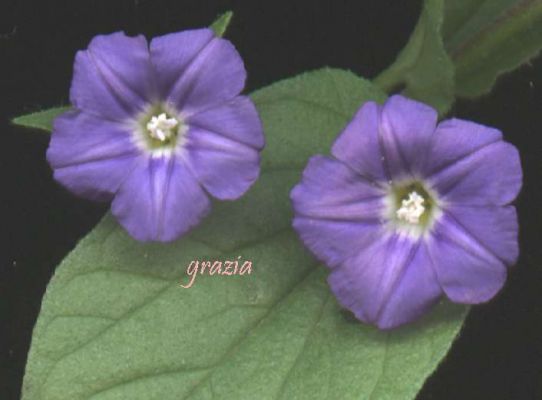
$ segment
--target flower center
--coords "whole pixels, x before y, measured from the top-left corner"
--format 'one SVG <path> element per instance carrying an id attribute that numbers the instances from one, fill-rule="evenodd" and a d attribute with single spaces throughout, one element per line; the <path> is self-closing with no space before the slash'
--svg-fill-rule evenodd
<path id="1" fill-rule="evenodd" d="M 396 215 L 398 219 L 406 222 L 410 224 L 416 225 L 420 223 L 420 218 L 425 211 L 424 202 L 425 204 L 425 199 L 414 190 L 409 193 L 407 198 L 402 199 L 400 208 L 396 210 Z"/>
<path id="2" fill-rule="evenodd" d="M 442 204 L 436 192 L 424 182 L 416 180 L 411 181 L 395 182 L 390 184 L 388 195 L 386 198 L 387 205 L 383 216 L 388 223 L 389 228 L 395 232 L 408 235 L 417 238 L 431 230 L 435 222 L 442 214 L 441 208 Z"/>
<path id="3" fill-rule="evenodd" d="M 148 106 L 135 120 L 131 121 L 129 127 L 133 133 L 133 139 L 135 143 L 141 150 L 154 157 L 169 156 L 182 150 L 183 147 L 187 140 L 186 135 L 189 128 L 181 113 L 176 110 L 173 106 L 165 103 L 156 103 Z"/>
<path id="4" fill-rule="evenodd" d="M 151 120 L 146 124 L 146 128 L 150 137 L 164 143 L 170 141 L 170 139 L 176 135 L 179 122 L 176 118 L 170 117 L 165 113 L 162 113 L 157 116 L 152 116 Z"/>

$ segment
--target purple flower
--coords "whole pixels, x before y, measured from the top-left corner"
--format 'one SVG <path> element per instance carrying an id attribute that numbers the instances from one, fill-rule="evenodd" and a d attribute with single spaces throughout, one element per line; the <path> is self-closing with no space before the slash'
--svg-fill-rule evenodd
<path id="1" fill-rule="evenodd" d="M 426 105 L 394 95 L 382 106 L 369 101 L 360 109 L 335 142 L 332 149 L 333 157 L 313 156 L 304 171 L 302 180 L 291 192 L 295 213 L 294 226 L 304 242 L 331 270 L 328 281 L 339 302 L 354 313 L 358 319 L 388 329 L 411 321 L 427 311 L 444 294 L 454 302 L 472 304 L 484 302 L 493 297 L 504 284 L 508 266 L 514 264 L 518 256 L 518 226 L 515 208 L 510 205 L 521 189 L 522 175 L 519 156 L 515 147 L 503 141 L 499 130 L 459 119 L 447 120 L 437 124 L 437 112 Z"/>
<path id="2" fill-rule="evenodd" d="M 57 181 L 78 195 L 97 200 L 112 200 L 112 213 L 134 238 L 144 241 L 172 241 L 198 223 L 210 210 L 209 194 L 221 200 L 237 199 L 252 185 L 259 175 L 260 152 L 264 145 L 262 127 L 256 109 L 249 98 L 239 95 L 244 86 L 246 74 L 242 60 L 230 41 L 216 37 L 210 29 L 197 29 L 156 37 L 149 44 L 143 36 L 129 37 L 122 33 L 94 37 L 87 50 L 77 52 L 70 98 L 75 109 L 56 118 L 47 157 Z"/>

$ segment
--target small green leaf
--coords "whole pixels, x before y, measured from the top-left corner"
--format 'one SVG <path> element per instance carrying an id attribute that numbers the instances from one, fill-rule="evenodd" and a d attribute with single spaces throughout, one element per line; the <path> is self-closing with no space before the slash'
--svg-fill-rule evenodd
<path id="1" fill-rule="evenodd" d="M 489 92 L 497 77 L 502 74 L 512 70 L 536 56 L 542 47 L 542 1 L 538 0 L 447 0 L 445 10 L 444 38 L 447 50 L 456 66 L 456 95 L 467 97 L 475 97 Z"/>
<path id="2" fill-rule="evenodd" d="M 69 110 L 71 108 L 66 106 L 67 107 L 61 107 L 53 108 L 42 111 L 29 114 L 17 117 L 12 120 L 14 124 L 30 128 L 35 128 L 51 132 L 52 128 L 53 120 L 59 115 Z"/>
<path id="3" fill-rule="evenodd" d="M 252 96 L 263 120 L 267 143 L 263 156 L 261 177 L 248 194 L 238 201 L 216 203 L 209 218 L 191 234 L 172 244 L 142 244 L 131 239 L 110 216 L 106 217 L 59 266 L 47 289 L 33 337 L 23 387 L 23 400 L 203 399 L 215 398 L 240 400 L 267 399 L 412 399 L 446 353 L 461 327 L 466 308 L 444 302 L 421 321 L 391 332 L 381 332 L 357 321 L 339 308 L 326 283 L 327 271 L 303 248 L 291 226 L 290 189 L 298 180 L 308 158 L 315 153 L 327 153 L 334 138 L 366 100 L 385 101 L 385 95 L 367 81 L 340 70 L 324 69 L 280 82 L 258 91 Z M 180 288 L 180 282 L 187 283 L 186 268 L 192 260 L 235 260 L 252 260 L 252 274 L 243 276 L 198 275 L 191 289 Z"/>
<path id="4" fill-rule="evenodd" d="M 222 37 L 227 29 L 233 16 L 233 12 L 229 11 L 220 16 L 212 23 L 210 27 L 218 37 Z"/>
<path id="5" fill-rule="evenodd" d="M 441 28 L 443 20 L 444 0 L 426 0 L 418 22 L 407 44 L 398 56 L 395 62 L 375 79 L 376 83 L 385 90 L 389 92 L 404 84 L 406 95 L 434 106 L 443 115 L 452 104 L 454 99 L 454 66 L 445 50 L 441 35 Z"/>

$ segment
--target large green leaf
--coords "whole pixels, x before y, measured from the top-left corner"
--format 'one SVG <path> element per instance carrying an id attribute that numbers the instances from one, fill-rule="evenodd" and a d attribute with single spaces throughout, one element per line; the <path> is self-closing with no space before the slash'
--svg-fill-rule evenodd
<path id="1" fill-rule="evenodd" d="M 443 115 L 454 102 L 454 69 L 453 64 L 445 50 L 441 33 L 444 11 L 444 0 L 425 0 L 422 12 L 415 28 L 409 40 L 404 48 L 399 54 L 395 62 L 378 76 L 374 81 L 387 91 L 391 91 L 404 84 L 406 95 L 434 106 Z"/>
<path id="2" fill-rule="evenodd" d="M 385 96 L 368 82 L 344 71 L 325 69 L 280 82 L 257 92 L 252 96 L 263 119 L 267 139 L 261 178 L 242 200 L 215 204 L 211 216 L 190 235 L 172 244 L 142 244 L 131 239 L 109 215 L 94 229 L 60 265 L 48 287 L 34 333 L 23 388 L 23 400 L 202 399 L 412 399 L 447 351 L 459 330 L 465 316 L 465 308 L 444 302 L 418 323 L 390 332 L 384 332 L 360 323 L 339 308 L 325 281 L 327 272 L 303 248 L 290 226 L 292 214 L 288 194 L 309 156 L 319 152 L 327 152 L 334 138 L 362 103 L 369 99 L 384 100 Z M 243 276 L 198 276 L 190 289 L 181 288 L 179 283 L 188 281 L 185 271 L 191 260 L 230 260 L 239 258 L 253 261 L 252 274 Z"/>
<path id="3" fill-rule="evenodd" d="M 456 67 L 456 92 L 458 96 L 474 97 L 489 92 L 498 75 L 516 68 L 536 55 L 542 47 L 542 1 L 538 0 L 446 0 L 445 11 L 445 21 L 443 32 L 446 48 L 453 60 Z"/>

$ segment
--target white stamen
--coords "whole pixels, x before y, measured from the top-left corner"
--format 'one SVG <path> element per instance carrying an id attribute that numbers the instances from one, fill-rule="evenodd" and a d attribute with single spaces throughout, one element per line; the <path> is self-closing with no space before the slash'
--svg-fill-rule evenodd
<path id="1" fill-rule="evenodd" d="M 159 140 L 163 142 L 167 140 L 174 135 L 174 129 L 178 126 L 179 122 L 176 118 L 169 118 L 165 113 L 161 113 L 158 117 L 154 116 L 151 119 L 148 123 L 146 127 L 151 137 Z"/>
<path id="2" fill-rule="evenodd" d="M 423 197 L 419 195 L 416 191 L 413 191 L 409 194 L 407 199 L 403 199 L 401 203 L 401 207 L 396 211 L 397 218 L 411 224 L 418 224 L 420 218 L 426 209 L 423 205 L 425 201 Z"/>

